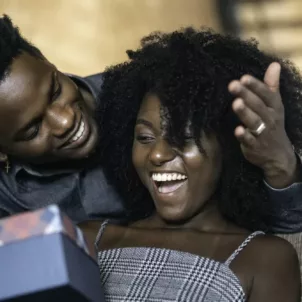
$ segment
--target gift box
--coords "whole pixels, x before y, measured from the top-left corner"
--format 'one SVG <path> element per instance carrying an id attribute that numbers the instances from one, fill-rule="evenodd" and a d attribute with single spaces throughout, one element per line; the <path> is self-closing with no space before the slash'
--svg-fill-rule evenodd
<path id="1" fill-rule="evenodd" d="M 0 301 L 57 301 L 105 301 L 101 287 L 99 271 L 94 250 L 90 249 L 80 229 L 75 226 L 68 217 L 61 213 L 57 205 L 53 205 L 33 212 L 28 212 L 16 215 L 0 220 Z"/>

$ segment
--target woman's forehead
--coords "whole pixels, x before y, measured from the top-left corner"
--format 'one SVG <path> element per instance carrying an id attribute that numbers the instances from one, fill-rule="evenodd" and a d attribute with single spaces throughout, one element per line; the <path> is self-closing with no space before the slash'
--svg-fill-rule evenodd
<path id="1" fill-rule="evenodd" d="M 142 101 L 138 115 L 138 117 L 142 117 L 149 116 L 154 118 L 154 117 L 158 116 L 158 118 L 160 118 L 161 102 L 158 96 L 154 94 L 146 94 Z"/>
<path id="2" fill-rule="evenodd" d="M 167 129 L 168 126 L 171 120 L 171 112 L 168 110 L 173 110 L 173 108 L 169 108 L 163 104 L 159 96 L 154 93 L 149 93 L 147 94 L 146 94 L 142 101 L 140 109 L 137 118 L 140 118 L 151 119 L 155 122 L 159 124 L 162 129 Z M 185 132 L 189 132 L 191 130 L 192 126 L 192 121 L 189 115 L 188 117 L 184 127 Z M 174 123 L 178 121 L 176 120 L 175 119 Z"/>

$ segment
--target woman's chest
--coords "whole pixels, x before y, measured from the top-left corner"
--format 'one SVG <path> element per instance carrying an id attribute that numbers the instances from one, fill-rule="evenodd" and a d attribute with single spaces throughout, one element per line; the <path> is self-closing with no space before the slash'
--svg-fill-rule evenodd
<path id="1" fill-rule="evenodd" d="M 191 232 L 169 232 L 155 230 L 151 232 L 129 231 L 118 239 L 114 246 L 107 247 L 99 253 L 99 261 L 101 268 L 101 278 L 108 295 L 119 295 L 128 296 L 131 292 L 131 299 L 137 298 L 137 294 L 142 298 L 150 300 L 156 296 L 162 301 L 244 301 L 244 291 L 238 278 L 223 262 L 213 260 L 210 254 L 216 254 L 214 246 L 218 244 L 209 239 Z M 116 290 L 116 279 L 119 283 L 118 294 Z"/>
<path id="2" fill-rule="evenodd" d="M 220 279 L 221 270 L 218 274 L 216 270 L 226 267 L 228 277 L 224 274 L 224 278 L 233 278 L 243 288 L 245 293 L 249 292 L 251 284 L 252 276 L 244 263 L 241 259 L 234 267 L 229 268 L 225 263 L 227 260 L 235 251 L 245 238 L 245 234 L 234 234 L 204 233 L 197 231 L 173 229 L 147 229 L 133 228 L 111 227 L 104 232 L 100 247 L 101 250 L 117 250 L 125 252 L 138 252 L 139 256 L 142 251 L 146 252 L 150 247 L 150 251 L 159 251 L 162 249 L 169 251 L 176 252 L 178 259 L 184 259 L 182 255 L 191 256 L 198 262 L 202 263 L 199 269 L 202 274 L 203 264 L 208 267 L 213 266 L 208 272 L 214 273 L 212 277 Z M 169 266 L 177 270 L 177 267 L 183 267 L 189 263 L 185 262 L 171 265 Z M 134 259 L 130 259 L 132 269 L 134 266 Z M 146 259 L 150 260 L 150 254 Z M 139 259 L 138 263 L 142 263 Z M 196 263 L 192 266 L 196 267 Z M 217 274 L 215 275 L 215 269 Z"/>
<path id="3" fill-rule="evenodd" d="M 230 235 L 215 233 L 205 233 L 193 230 L 171 229 L 152 229 L 130 228 L 119 228 L 108 229 L 108 233 L 104 234 L 103 243 L 101 243 L 102 249 L 118 248 L 125 247 L 150 247 L 167 249 L 180 251 L 189 253 L 203 257 L 213 259 L 220 262 L 225 262 L 238 246 L 244 238 L 244 236 L 239 235 Z"/>

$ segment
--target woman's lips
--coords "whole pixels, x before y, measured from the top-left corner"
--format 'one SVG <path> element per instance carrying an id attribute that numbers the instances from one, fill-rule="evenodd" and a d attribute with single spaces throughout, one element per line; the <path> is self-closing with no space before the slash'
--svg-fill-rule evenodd
<path id="1" fill-rule="evenodd" d="M 173 172 L 165 172 L 163 173 L 152 173 L 151 177 L 153 181 L 155 189 L 156 189 L 157 193 L 162 194 L 168 194 L 173 193 L 184 185 L 187 181 L 187 176 L 181 173 Z"/>
<path id="2" fill-rule="evenodd" d="M 163 183 L 158 186 L 158 192 L 162 194 L 166 194 L 175 192 L 178 189 L 182 186 L 184 185 L 187 180 L 183 180 L 181 181 L 177 181 L 167 182 Z"/>

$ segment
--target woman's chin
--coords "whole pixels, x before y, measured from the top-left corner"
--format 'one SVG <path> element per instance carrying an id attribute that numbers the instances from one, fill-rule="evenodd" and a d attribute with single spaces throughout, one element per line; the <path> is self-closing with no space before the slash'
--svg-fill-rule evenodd
<path id="1" fill-rule="evenodd" d="M 158 214 L 161 218 L 163 220 L 169 224 L 181 224 L 185 221 L 189 219 L 190 216 L 182 209 L 176 208 L 172 208 L 168 207 L 170 208 L 160 208 L 162 209 L 157 208 L 157 212 Z"/>

